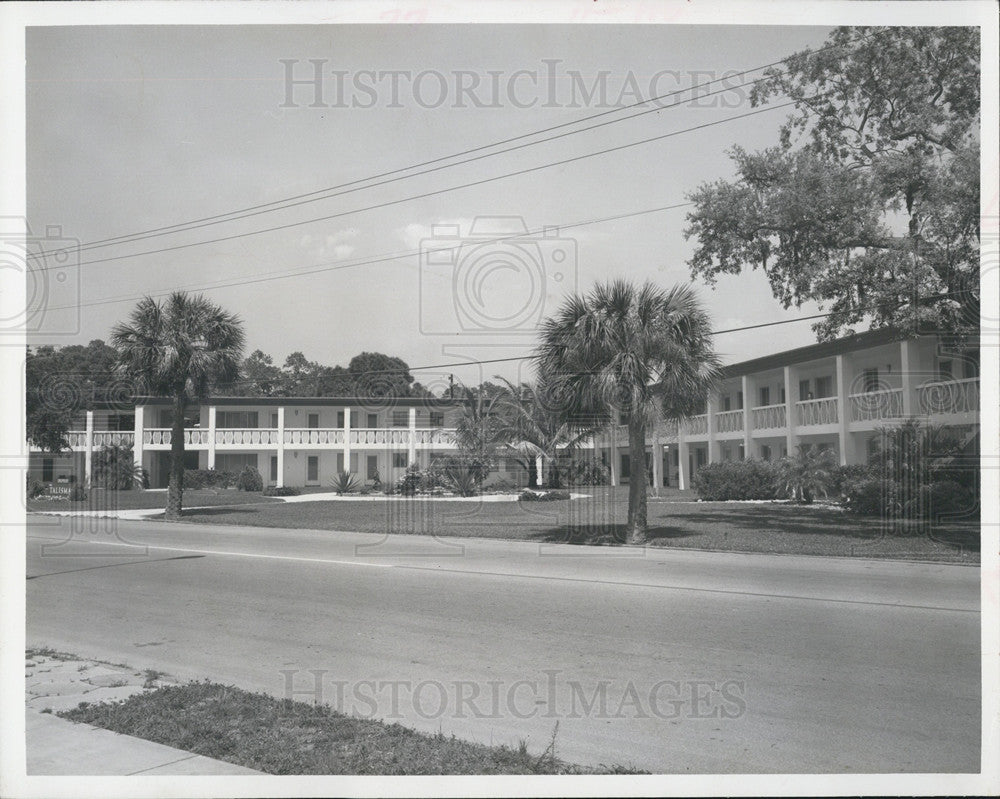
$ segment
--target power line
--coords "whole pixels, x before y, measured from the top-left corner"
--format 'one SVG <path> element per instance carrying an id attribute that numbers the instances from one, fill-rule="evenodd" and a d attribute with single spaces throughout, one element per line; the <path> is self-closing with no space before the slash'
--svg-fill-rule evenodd
<path id="1" fill-rule="evenodd" d="M 792 106 L 795 102 L 792 101 L 774 106 L 768 106 L 748 112 L 648 138 L 569 158 L 437 190 L 309 219 L 217 238 L 123 255 L 79 262 L 79 267 L 128 259 L 141 256 L 174 251 L 209 244 L 225 242 L 265 233 L 280 231 L 316 222 L 329 220 L 443 194 L 463 189 L 482 185 L 506 178 L 518 176 L 595 157 L 670 138 L 687 133 L 746 118 Z M 62 265 L 39 267 L 35 270 L 40 272 L 67 268 Z"/>
<path id="2" fill-rule="evenodd" d="M 349 262 L 328 262 L 295 270 L 280 270 L 249 279 L 243 278 L 228 282 L 189 285 L 185 287 L 174 287 L 169 290 L 155 293 L 102 299 L 86 303 L 47 307 L 48 311 L 65 310 L 139 300 L 148 297 L 160 297 L 167 296 L 177 290 L 208 291 L 224 288 L 242 286 L 282 279 L 307 276 L 321 273 L 365 266 L 413 257 L 422 254 L 420 249 L 394 253 L 381 254 L 368 259 Z M 561 231 L 589 225 L 621 220 L 647 214 L 691 206 L 692 202 L 685 202 L 557 226 Z M 543 233 L 546 228 L 539 228 L 534 230 L 491 239 L 474 239 L 477 245 L 496 243 Z"/>
<path id="3" fill-rule="evenodd" d="M 335 190 L 358 186 L 353 191 L 385 184 L 380 183 L 369 186 L 357 185 L 395 175 L 497 147 L 517 141 L 590 121 L 670 98 L 724 81 L 728 81 L 785 63 L 797 55 L 793 54 L 782 59 L 644 100 L 635 103 L 482 145 L 371 176 L 223 213 L 84 243 L 78 249 L 87 250 L 101 246 L 110 246 L 206 226 L 200 223 L 216 224 L 243 218 L 263 209 L 280 210 L 302 204 L 296 201 L 311 198 L 308 203 L 340 195 L 319 196 Z M 601 127 L 681 105 L 694 100 L 769 80 L 774 76 L 764 76 L 744 85 L 727 87 L 667 106 L 652 109 L 578 130 L 482 156 L 484 158 Z M 827 50 L 852 46 L 886 31 L 873 31 L 858 38 L 847 44 L 829 44 L 807 53 L 811 57 Z M 470 159 L 436 168 L 443 169 L 479 159 Z M 396 178 L 403 179 L 436 170 Z M 38 254 L 43 257 L 56 251 Z"/>

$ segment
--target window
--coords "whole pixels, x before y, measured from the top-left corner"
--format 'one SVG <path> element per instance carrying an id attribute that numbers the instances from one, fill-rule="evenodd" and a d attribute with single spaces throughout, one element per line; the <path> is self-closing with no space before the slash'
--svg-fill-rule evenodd
<path id="1" fill-rule="evenodd" d="M 310 413 L 307 417 L 307 427 L 311 429 L 319 429 L 319 421 L 320 415 L 317 413 Z"/>
<path id="2" fill-rule="evenodd" d="M 278 460 L 277 456 L 270 456 L 270 482 L 276 483 L 278 479 Z"/>
<path id="3" fill-rule="evenodd" d="M 215 471 L 238 472 L 247 466 L 257 469 L 257 455 L 254 453 L 221 453 L 216 455 L 215 466 Z"/>
<path id="4" fill-rule="evenodd" d="M 770 394 L 768 386 L 760 386 L 759 389 L 759 405 L 761 407 L 770 405 Z"/>
<path id="5" fill-rule="evenodd" d="M 378 413 L 368 413 L 367 416 L 367 428 L 375 428 L 379 427 L 378 417 Z"/>
<path id="6" fill-rule="evenodd" d="M 620 456 L 620 472 L 622 478 L 630 478 L 630 457 L 627 453 Z"/>
<path id="7" fill-rule="evenodd" d="M 307 459 L 307 476 L 306 478 L 307 482 L 318 482 L 319 478 L 318 474 L 319 460 L 319 456 L 309 456 Z"/>
<path id="8" fill-rule="evenodd" d="M 744 400 L 742 391 L 738 391 L 736 395 L 736 409 L 741 411 L 744 407 Z"/>
<path id="9" fill-rule="evenodd" d="M 271 412 L 271 423 L 270 425 L 272 429 L 277 429 L 279 425 L 278 423 L 279 415 L 277 412 Z"/>
<path id="10" fill-rule="evenodd" d="M 440 428 L 444 427 L 444 413 L 437 411 L 430 411 L 430 419 L 429 426 L 433 428 Z"/>
<path id="11" fill-rule="evenodd" d="M 50 458 L 42 458 L 42 476 L 41 478 L 42 482 L 53 482 L 54 464 L 54 459 Z"/>
<path id="12" fill-rule="evenodd" d="M 786 391 L 784 386 L 779 387 L 779 404 L 785 405 L 786 401 Z"/>
<path id="13" fill-rule="evenodd" d="M 394 468 L 406 468 L 408 464 L 407 463 L 407 453 L 393 453 L 393 464 Z"/>
<path id="14" fill-rule="evenodd" d="M 833 397 L 833 381 L 832 376 L 823 376 L 815 379 L 815 396 L 818 398 Z"/>
<path id="15" fill-rule="evenodd" d="M 259 415 L 257 411 L 217 411 L 216 418 L 216 427 L 226 429 L 255 428 L 259 428 Z"/>
<path id="16" fill-rule="evenodd" d="M 367 455 L 367 467 L 366 478 L 373 481 L 378 475 L 378 455 Z"/>
<path id="17" fill-rule="evenodd" d="M 810 390 L 810 381 L 806 379 L 799 381 L 799 401 L 804 401 L 814 398 Z"/>
<path id="18" fill-rule="evenodd" d="M 864 392 L 867 393 L 877 392 L 879 388 L 878 368 L 869 368 L 863 370 L 863 380 Z"/>
<path id="19" fill-rule="evenodd" d="M 722 397 L 722 412 L 731 411 L 731 399 L 729 395 L 725 395 L 727 396 Z"/>
<path id="20" fill-rule="evenodd" d="M 337 427 L 343 428 L 345 423 L 345 412 L 341 410 L 342 411 L 337 411 L 336 419 L 337 419 L 336 423 Z"/>
<path id="21" fill-rule="evenodd" d="M 738 457 L 741 462 L 746 459 L 745 449 L 744 444 L 738 444 Z"/>
<path id="22" fill-rule="evenodd" d="M 394 410 L 392 413 L 392 427 L 408 427 L 409 423 L 409 412 L 406 410 Z"/>

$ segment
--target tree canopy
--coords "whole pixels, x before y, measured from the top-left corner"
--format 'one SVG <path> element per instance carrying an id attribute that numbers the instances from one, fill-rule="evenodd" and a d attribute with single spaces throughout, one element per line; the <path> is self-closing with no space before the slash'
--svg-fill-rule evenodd
<path id="1" fill-rule="evenodd" d="M 813 299 L 831 314 L 813 327 L 821 341 L 849 331 L 867 318 L 873 327 L 931 325 L 946 333 L 962 336 L 977 330 L 979 315 L 979 188 L 980 60 L 978 28 L 845 28 L 836 29 L 822 49 L 794 54 L 783 66 L 770 68 L 750 93 L 753 106 L 762 106 L 773 98 L 790 97 L 796 109 L 781 128 L 777 144 L 753 154 L 736 146 L 731 152 L 736 179 L 704 183 L 688 196 L 694 203 L 685 235 L 698 243 L 689 264 L 692 274 L 714 284 L 719 275 L 759 269 L 766 274 L 774 294 L 786 308 Z"/>

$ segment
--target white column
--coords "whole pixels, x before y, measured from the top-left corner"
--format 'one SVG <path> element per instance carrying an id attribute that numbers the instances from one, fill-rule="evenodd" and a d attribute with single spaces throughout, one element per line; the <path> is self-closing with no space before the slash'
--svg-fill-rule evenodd
<path id="1" fill-rule="evenodd" d="M 683 433 L 683 426 L 679 424 L 678 431 L 678 488 L 685 491 L 688 487 L 689 477 L 689 448 Z"/>
<path id="2" fill-rule="evenodd" d="M 710 464 L 720 460 L 716 451 L 716 410 L 718 403 L 718 396 L 712 393 L 707 400 L 707 431 L 708 441 L 707 445 L 708 453 L 708 463 Z"/>
<path id="3" fill-rule="evenodd" d="M 276 487 L 284 487 L 284 462 L 285 448 L 284 446 L 285 410 L 284 406 L 279 406 L 277 412 L 277 472 Z"/>
<path id="4" fill-rule="evenodd" d="M 840 465 L 847 465 L 852 457 L 851 448 L 852 443 L 848 427 L 851 408 L 850 409 L 849 390 L 850 380 L 849 373 L 850 369 L 847 357 L 843 355 L 836 355 L 836 364 L 837 397 L 838 409 L 838 441 Z"/>
<path id="5" fill-rule="evenodd" d="M 89 409 L 86 413 L 85 461 L 85 485 L 88 489 L 91 485 L 92 475 L 93 437 L 93 411 Z"/>
<path id="6" fill-rule="evenodd" d="M 538 455 L 535 460 L 536 470 L 536 487 L 541 487 L 544 483 L 544 456 Z"/>
<path id="7" fill-rule="evenodd" d="M 611 487 L 616 487 L 618 484 L 618 472 L 617 459 L 618 455 L 617 448 L 617 430 L 615 426 L 611 425 L 608 432 L 609 440 L 609 460 L 610 476 L 609 478 Z"/>
<path id="8" fill-rule="evenodd" d="M 741 387 L 743 398 L 743 422 L 744 444 L 744 458 L 749 460 L 752 456 L 751 446 L 752 440 L 751 385 L 749 375 L 744 375 L 741 379 Z"/>
<path id="9" fill-rule="evenodd" d="M 663 450 L 659 435 L 659 431 L 658 427 L 654 427 L 652 439 L 652 469 L 654 496 L 659 496 L 663 481 L 662 475 L 663 459 Z"/>
<path id="10" fill-rule="evenodd" d="M 207 461 L 207 468 L 214 471 L 216 460 L 216 427 L 217 409 L 214 404 L 208 407 L 208 419 L 209 431 Z"/>
<path id="11" fill-rule="evenodd" d="M 144 410 L 143 406 L 135 406 L 134 427 L 133 456 L 134 464 L 140 468 L 143 468 L 144 441 L 143 438 L 143 426 Z"/>
<path id="12" fill-rule="evenodd" d="M 407 462 L 409 466 L 416 463 L 416 406 L 409 408 L 408 454 Z"/>
<path id="13" fill-rule="evenodd" d="M 786 422 L 786 449 L 789 457 L 794 457 L 795 453 L 795 442 L 796 438 L 794 430 L 797 423 L 796 414 L 796 407 L 793 392 L 794 377 L 792 368 L 786 365 L 783 370 L 784 375 Z"/>
<path id="14" fill-rule="evenodd" d="M 344 419 L 343 432 L 344 436 L 343 451 L 344 471 L 350 473 L 351 469 L 351 459 L 352 455 L 351 442 L 351 427 L 352 423 L 350 407 L 344 407 Z"/>
<path id="15" fill-rule="evenodd" d="M 901 364 L 902 412 L 904 418 L 909 418 L 915 415 L 915 410 L 918 406 L 916 399 L 916 394 L 918 363 L 917 342 L 903 339 L 900 343 Z"/>

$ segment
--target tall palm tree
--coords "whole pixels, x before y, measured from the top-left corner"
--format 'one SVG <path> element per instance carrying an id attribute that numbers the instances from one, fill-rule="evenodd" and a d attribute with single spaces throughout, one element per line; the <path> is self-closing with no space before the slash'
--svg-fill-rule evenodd
<path id="1" fill-rule="evenodd" d="M 542 377 L 536 384 L 522 383 L 519 387 L 500 377 L 507 391 L 500 396 L 497 409 L 502 432 L 507 441 L 507 447 L 529 473 L 538 456 L 546 459 L 551 463 L 547 485 L 554 488 L 561 487 L 558 459 L 560 451 L 571 452 L 604 425 L 594 423 L 592 419 L 578 421 L 565 413 L 558 396 L 558 386 L 549 385 Z"/>
<path id="2" fill-rule="evenodd" d="M 162 304 L 149 297 L 142 299 L 131 314 L 128 322 L 119 323 L 112 331 L 111 342 L 117 350 L 117 369 L 141 382 L 151 394 L 170 396 L 173 400 L 173 412 L 171 446 L 171 464 L 166 511 L 166 518 L 179 518 L 182 508 L 184 457 L 184 410 L 189 401 L 204 399 L 214 384 L 232 382 L 238 376 L 245 340 L 241 319 L 202 297 L 175 291 Z"/>
<path id="3" fill-rule="evenodd" d="M 455 440 L 466 468 L 472 472 L 477 483 L 483 482 L 494 467 L 498 450 L 506 444 L 506 437 L 495 409 L 499 401 L 500 394 L 485 393 L 481 390 L 476 392 L 464 386 L 464 407 L 456 425 Z"/>
<path id="4" fill-rule="evenodd" d="M 712 347 L 710 321 L 692 288 L 680 285 L 666 291 L 649 282 L 639 287 L 623 279 L 596 285 L 587 296 L 571 295 L 552 317 L 543 322 L 541 343 L 536 354 L 539 371 L 547 380 L 558 381 L 566 395 L 573 398 L 577 410 L 618 410 L 628 416 L 629 451 L 635 477 L 629 481 L 627 536 L 628 543 L 645 543 L 647 530 L 646 480 L 642 479 L 647 428 L 659 417 L 678 420 L 703 411 L 708 393 L 715 388 L 720 376 L 720 362 Z"/>

